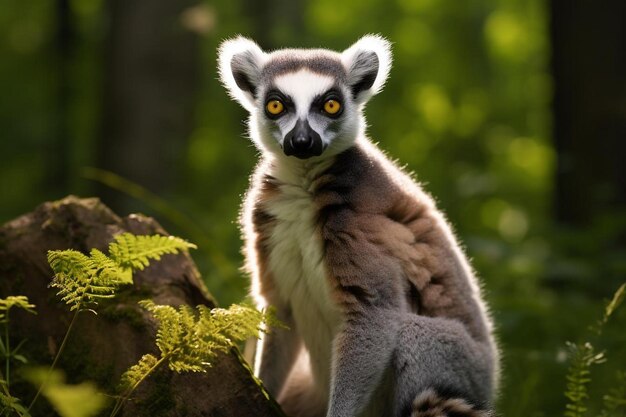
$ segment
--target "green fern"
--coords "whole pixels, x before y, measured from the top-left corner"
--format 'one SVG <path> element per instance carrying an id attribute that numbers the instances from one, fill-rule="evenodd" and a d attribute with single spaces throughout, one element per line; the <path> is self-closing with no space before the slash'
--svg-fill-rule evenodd
<path id="1" fill-rule="evenodd" d="M 108 247 L 109 256 L 96 249 L 92 249 L 89 256 L 74 250 L 48 251 L 48 261 L 54 273 L 54 277 L 50 285 L 58 289 L 57 295 L 61 296 L 63 301 L 70 306 L 70 310 L 75 312 L 51 366 L 49 372 L 50 378 L 63 351 L 78 315 L 81 311 L 90 310 L 91 306 L 97 304 L 98 300 L 114 297 L 119 287 L 123 285 L 132 284 L 132 274 L 134 270 L 143 270 L 153 260 L 159 260 L 164 254 L 175 254 L 196 246 L 179 238 L 159 235 L 149 236 L 136 236 L 129 233 L 124 233 L 115 237 L 113 242 Z M 28 409 L 30 410 L 41 394 L 45 391 L 48 378 L 43 378 L 40 386 Z"/>
<path id="2" fill-rule="evenodd" d="M 152 235 L 146 236 L 136 236 L 129 233 L 125 233 L 120 235 L 116 236 L 115 241 L 109 247 L 109 253 L 112 259 L 121 267 L 136 270 L 142 270 L 149 265 L 150 259 L 159 260 L 163 254 L 174 254 L 187 249 L 196 248 L 196 246 L 182 239 L 171 236 Z"/>
<path id="3" fill-rule="evenodd" d="M 120 391 L 126 392 L 127 391 L 133 391 L 143 380 L 147 376 L 160 364 L 158 359 L 153 354 L 146 354 L 134 365 L 130 368 L 122 375 L 119 387 Z"/>
<path id="4" fill-rule="evenodd" d="M 59 289 L 58 294 L 66 304 L 70 305 L 70 310 L 80 310 L 97 303 L 98 299 L 112 298 L 120 286 L 132 283 L 132 270 L 142 270 L 148 265 L 151 259 L 160 259 L 163 254 L 174 254 L 196 246 L 179 238 L 168 236 L 136 236 L 129 233 L 125 233 L 115 237 L 114 241 L 109 246 L 109 256 L 96 249 L 92 249 L 89 256 L 74 250 L 48 251 L 48 261 L 55 274 L 51 286 Z"/>
<path id="5" fill-rule="evenodd" d="M 597 352 L 593 345 L 588 342 L 574 344 L 568 343 L 570 363 L 566 377 L 566 388 L 565 395 L 568 400 L 564 414 L 565 417 L 583 417 L 588 410 L 587 403 L 589 399 L 588 386 L 591 381 L 591 369 L 593 365 L 604 363 L 606 359 L 604 352 Z M 604 327 L 612 315 L 622 303 L 626 297 L 626 283 L 620 286 L 613 296 L 610 302 L 606 306 L 602 318 L 598 321 L 596 326 L 590 329 L 598 336 L 601 336 Z M 609 402 L 614 397 L 610 397 Z"/>
<path id="6" fill-rule="evenodd" d="M 588 392 L 588 385 L 591 380 L 591 369 L 592 365 L 603 363 L 606 360 L 603 352 L 597 353 L 594 348 L 590 343 L 581 343 L 579 344 L 567 343 L 570 350 L 570 364 L 566 378 L 567 382 L 565 395 L 569 401 L 566 405 L 566 409 L 564 415 L 567 417 L 583 417 L 587 410 L 586 404 L 589 397 Z"/>
<path id="7" fill-rule="evenodd" d="M 152 355 L 144 355 L 139 362 L 123 374 L 119 389 L 122 393 L 111 416 L 116 415 L 134 390 L 144 380 L 161 364 L 167 362 L 168 367 L 175 372 L 204 372 L 212 365 L 219 352 L 225 352 L 247 338 L 259 336 L 259 332 L 271 326 L 279 325 L 271 311 L 261 312 L 251 307 L 236 304 L 227 309 L 210 309 L 205 306 L 197 306 L 195 310 L 185 305 L 176 308 L 166 305 L 157 305 L 150 300 L 144 300 L 139 304 L 152 313 L 158 323 L 156 343 L 160 353 L 159 358 Z"/>
<path id="8" fill-rule="evenodd" d="M 97 299 L 112 298 L 117 288 L 125 282 L 123 273 L 110 263 L 108 258 L 102 264 L 104 254 L 93 249 L 91 257 L 74 250 L 65 250 L 63 251 L 48 251 L 48 261 L 55 274 L 50 286 L 60 289 L 57 293 L 66 304 L 70 306 L 71 311 L 82 309 L 89 304 L 97 304 Z"/>
<path id="9" fill-rule="evenodd" d="M 165 305 L 157 305 L 150 300 L 144 300 L 139 303 L 154 315 L 159 324 L 157 333 L 156 342 L 161 358 L 167 358 L 169 368 L 177 372 L 201 372 L 210 367 L 218 352 L 225 352 L 238 343 L 250 337 L 258 337 L 263 324 L 271 325 L 274 321 L 271 315 L 247 306 L 234 305 L 227 309 L 216 308 L 211 310 L 205 306 L 197 306 L 195 310 L 185 305 L 175 308 Z"/>

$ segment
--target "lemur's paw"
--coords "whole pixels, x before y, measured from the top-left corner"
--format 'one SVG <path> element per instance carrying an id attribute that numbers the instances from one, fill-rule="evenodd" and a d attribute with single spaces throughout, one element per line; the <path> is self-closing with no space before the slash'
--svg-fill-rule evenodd
<path id="1" fill-rule="evenodd" d="M 434 389 L 428 389 L 417 395 L 412 404 L 412 412 L 410 417 L 493 417 L 493 415 L 489 410 L 478 409 L 472 404 L 461 398 L 448 398 L 440 396 Z"/>

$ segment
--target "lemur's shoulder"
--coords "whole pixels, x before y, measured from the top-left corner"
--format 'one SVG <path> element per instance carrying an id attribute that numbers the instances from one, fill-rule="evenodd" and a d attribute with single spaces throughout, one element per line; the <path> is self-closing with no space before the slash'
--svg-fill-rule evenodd
<path id="1" fill-rule="evenodd" d="M 336 205 L 340 201 L 358 211 L 385 215 L 402 223 L 407 222 L 413 217 L 419 216 L 425 211 L 432 211 L 435 207 L 433 200 L 413 177 L 387 156 L 374 144 L 366 140 L 361 140 L 353 147 L 338 155 L 334 163 L 320 178 L 319 185 L 316 189 L 318 204 L 323 205 Z"/>

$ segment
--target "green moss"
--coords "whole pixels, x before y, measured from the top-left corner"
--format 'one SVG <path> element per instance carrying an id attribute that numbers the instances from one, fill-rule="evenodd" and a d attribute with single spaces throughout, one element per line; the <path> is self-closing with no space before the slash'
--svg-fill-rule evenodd
<path id="1" fill-rule="evenodd" d="M 118 323 L 123 322 L 136 330 L 143 330 L 146 326 L 146 320 L 135 303 L 131 304 L 117 304 L 104 307 L 98 310 L 98 314 L 103 318 L 113 323 Z"/>
<path id="2" fill-rule="evenodd" d="M 69 342 L 66 347 L 60 359 L 60 368 L 67 374 L 68 382 L 73 383 L 81 382 L 87 379 L 95 382 L 107 392 L 113 392 L 117 382 L 114 378 L 114 370 L 111 363 L 98 363 L 92 358 L 90 346 L 78 334 L 78 332 L 73 332 Z M 94 345 L 94 349 L 99 348 Z"/>

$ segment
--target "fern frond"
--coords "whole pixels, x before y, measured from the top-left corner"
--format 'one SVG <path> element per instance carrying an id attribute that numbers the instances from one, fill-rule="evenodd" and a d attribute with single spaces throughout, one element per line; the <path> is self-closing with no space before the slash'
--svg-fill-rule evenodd
<path id="1" fill-rule="evenodd" d="M 132 272 L 136 269 L 144 269 L 149 263 L 151 259 L 160 259 L 163 254 L 173 254 L 196 246 L 177 237 L 155 235 L 151 236 L 136 236 L 129 233 L 124 233 L 115 237 L 114 241 L 109 246 L 109 256 L 96 249 L 92 249 L 89 256 L 74 250 L 48 251 L 48 261 L 55 274 L 51 286 L 59 289 L 58 294 L 66 304 L 70 305 L 70 310 L 80 310 L 86 308 L 86 305 L 97 303 L 98 299 L 114 297 L 119 286 L 132 283 Z"/>
<path id="2" fill-rule="evenodd" d="M 118 264 L 112 259 L 97 249 L 91 249 L 90 256 L 93 262 L 96 267 L 99 278 L 99 282 L 112 285 L 132 284 L 132 271 L 130 268 L 126 268 Z"/>
<path id="3" fill-rule="evenodd" d="M 153 354 L 147 354 L 142 356 L 138 363 L 129 368 L 121 377 L 119 388 L 121 392 L 132 390 L 147 377 L 158 364 L 158 360 Z"/>
<path id="4" fill-rule="evenodd" d="M 27 297 L 19 295 L 21 296 L 9 296 L 3 299 L 0 299 L 0 322 L 4 322 L 9 310 L 14 307 L 19 308 L 33 314 L 36 314 L 35 305 L 30 303 Z"/>
<path id="5" fill-rule="evenodd" d="M 568 343 L 568 347 L 570 350 L 570 364 L 566 378 L 567 381 L 565 395 L 569 401 L 566 405 L 566 409 L 564 413 L 564 417 L 583 417 L 587 410 L 587 401 L 589 397 L 588 390 L 588 385 L 591 381 L 591 366 L 602 363 L 606 360 L 603 352 L 597 353 L 594 348 L 590 343 L 582 343 L 578 344 Z"/>
<path id="6" fill-rule="evenodd" d="M 151 313 L 159 323 L 156 338 L 156 343 L 162 355 L 167 355 L 176 349 L 182 337 L 182 329 L 179 322 L 179 315 L 175 308 L 168 305 L 157 305 L 150 300 L 139 301 L 139 305 L 140 305 Z"/>
<path id="7" fill-rule="evenodd" d="M 258 337 L 263 325 L 269 323 L 271 316 L 250 307 L 238 305 L 234 305 L 227 309 L 209 309 L 205 306 L 198 306 L 196 311 L 187 306 L 181 306 L 177 309 L 170 306 L 156 305 L 150 300 L 146 300 L 139 303 L 153 314 L 159 323 L 156 342 L 162 357 L 167 357 L 169 368 L 177 372 L 202 372 L 211 366 L 218 352 L 223 352 L 228 350 L 239 342 L 253 336 Z"/>
<path id="8" fill-rule="evenodd" d="M 235 304 L 228 309 L 217 308 L 210 310 L 203 306 L 198 307 L 201 314 L 202 322 L 206 327 L 208 334 L 218 334 L 223 336 L 226 343 L 236 343 L 244 340 L 250 337 L 259 337 L 259 333 L 261 329 L 260 325 L 268 320 L 270 316 L 251 307 L 242 305 Z"/>
<path id="9" fill-rule="evenodd" d="M 167 362 L 170 369 L 176 372 L 203 372 L 211 366 L 218 352 L 227 351 L 237 343 L 253 336 L 257 336 L 271 323 L 278 322 L 270 312 L 260 312 L 249 306 L 234 305 L 227 309 L 215 309 L 211 310 L 204 306 L 198 306 L 196 310 L 184 305 L 177 308 L 166 305 L 157 305 L 151 300 L 145 300 L 138 303 L 153 315 L 158 323 L 156 342 L 160 352 L 159 359 L 152 355 L 145 355 L 123 375 L 119 390 L 123 393 L 118 399 L 111 415 L 115 416 L 122 409 L 123 405 L 140 383 L 154 371 L 162 362 Z"/>
<path id="10" fill-rule="evenodd" d="M 48 251 L 48 261 L 55 274 L 50 286 L 60 289 L 57 293 L 66 304 L 70 305 L 70 310 L 80 310 L 90 303 L 96 303 L 98 299 L 113 297 L 118 287 L 126 282 L 126 272 L 120 268 L 100 251 L 93 249 L 90 257 L 74 250 Z"/>
<path id="11" fill-rule="evenodd" d="M 175 254 L 191 248 L 196 248 L 196 246 L 182 239 L 175 237 L 158 235 L 138 236 L 128 233 L 124 233 L 115 237 L 115 241 L 109 245 L 109 252 L 110 256 L 116 263 L 125 268 L 143 270 L 149 263 L 150 259 L 159 260 L 164 254 Z"/>

